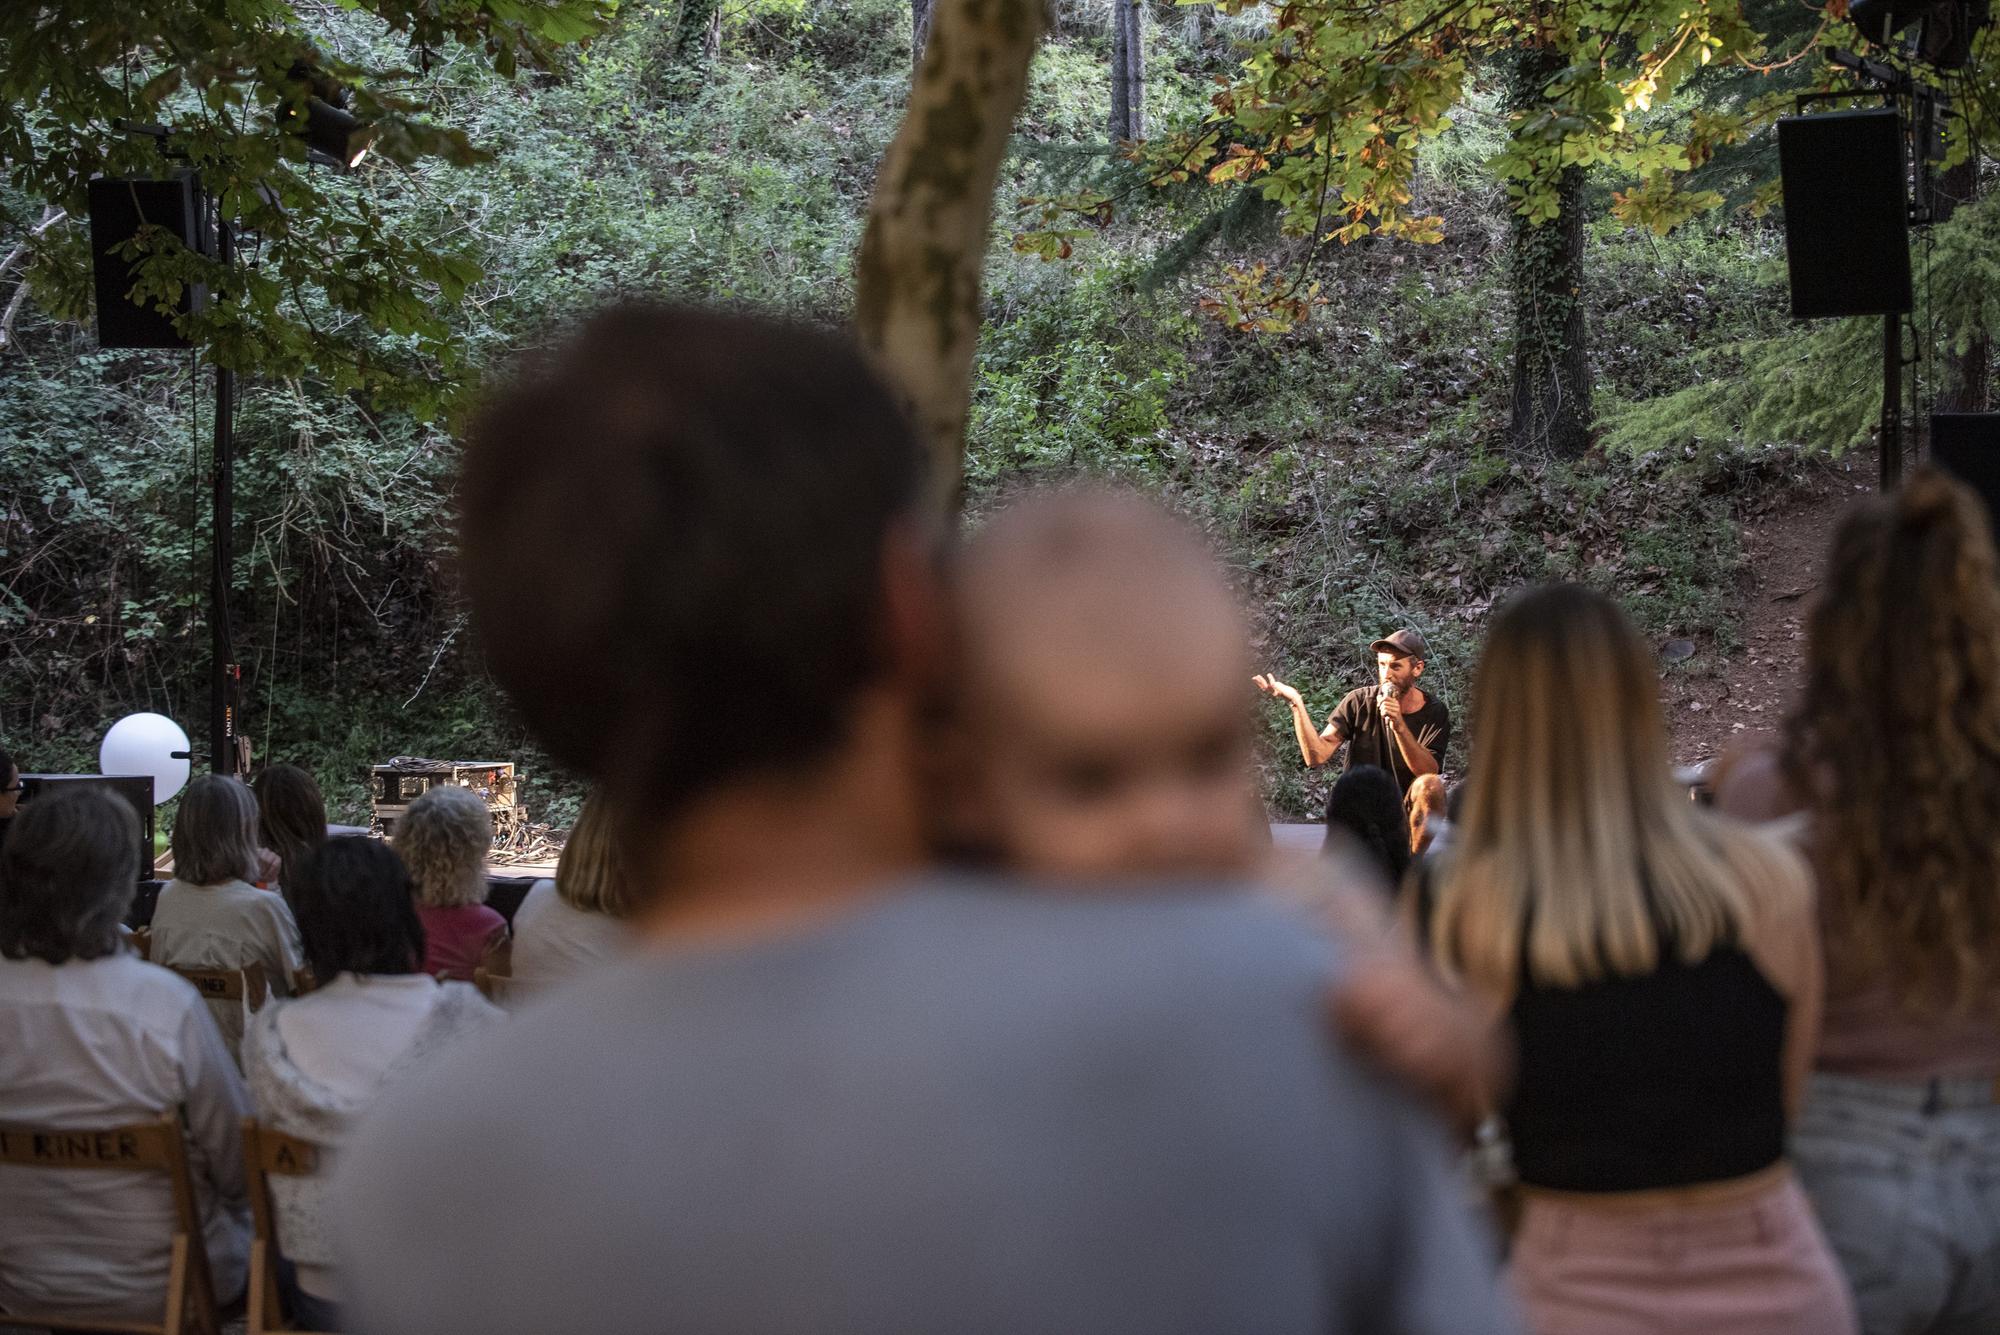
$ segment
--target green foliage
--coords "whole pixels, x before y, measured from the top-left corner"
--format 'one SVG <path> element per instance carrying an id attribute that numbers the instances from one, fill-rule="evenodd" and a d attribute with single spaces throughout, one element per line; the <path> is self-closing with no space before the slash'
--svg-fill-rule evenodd
<path id="1" fill-rule="evenodd" d="M 1655 394 L 1616 406 L 1606 419 L 1606 447 L 1631 453 L 1769 441 L 1795 442 L 1840 453 L 1872 441 L 1881 411 L 1881 321 L 1870 317 L 1799 324 L 1768 318 L 1739 324 L 1736 338 L 1712 340 L 1681 375 L 1651 386 Z M 1958 211 L 1912 248 L 1917 303 L 1910 327 L 1922 330 L 1932 357 L 1945 352 L 1960 353 L 2000 331 L 2000 198 L 1989 195 Z M 1774 260 L 1762 285 L 1766 312 L 1776 313 L 1784 291 Z"/>
<path id="2" fill-rule="evenodd" d="M 14 189 L 79 223 L 87 214 L 86 183 L 95 176 L 149 177 L 185 163 L 226 219 L 254 242 L 247 261 L 229 266 L 189 250 L 157 229 L 144 229 L 126 250 L 139 269 L 133 296 L 170 312 L 187 286 L 205 283 L 214 297 L 207 310 L 180 322 L 211 361 L 273 377 L 313 377 L 337 392 L 354 390 L 434 417 L 455 399 L 463 373 L 444 315 L 482 275 L 476 262 L 457 248 L 431 245 L 389 225 L 381 199 L 426 162 L 470 166 L 488 156 L 461 128 L 432 119 L 437 84 L 420 72 L 434 54 L 449 61 L 466 53 L 503 74 L 554 68 L 564 46 L 591 37 L 611 14 L 614 0 L 472 0 L 441 6 L 409 0 L 343 0 L 343 11 L 313 31 L 287 0 L 164 0 L 139 6 L 111 0 L 53 5 L 32 0 L 0 8 L 0 155 Z M 353 177 L 312 169 L 305 132 L 311 103 L 349 105 L 368 129 L 375 163 Z M 74 230 L 35 247 L 31 277 L 55 314 L 81 316 L 88 258 Z M 30 218 L 16 197 L 0 215 L 0 226 L 19 230 Z"/>

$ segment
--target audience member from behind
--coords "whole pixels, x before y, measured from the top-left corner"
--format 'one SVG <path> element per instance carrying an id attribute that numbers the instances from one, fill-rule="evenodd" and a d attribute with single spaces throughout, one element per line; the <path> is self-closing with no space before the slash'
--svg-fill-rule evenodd
<path id="1" fill-rule="evenodd" d="M 271 993 L 286 996 L 303 961 L 295 922 L 282 897 L 251 885 L 258 873 L 257 802 L 250 789 L 236 779 L 211 774 L 194 778 L 181 797 L 170 840 L 176 878 L 160 891 L 150 926 L 152 962 L 172 968 L 222 971 L 260 968 Z M 207 1002 L 233 1055 L 239 1047 L 251 1001 L 213 998 Z"/>
<path id="2" fill-rule="evenodd" d="M 1973 492 L 1926 470 L 1893 495 L 1863 500 L 1838 527 L 1818 603 L 1810 614 L 1805 689 L 1784 729 L 1783 753 L 1749 758 L 1724 779 L 1717 800 L 1727 809 L 1763 815 L 1798 809 L 1818 881 L 1827 965 L 1827 1001 L 1810 1095 L 1792 1144 L 1802 1178 L 1855 1291 L 1864 1331 L 1902 1334 L 2000 1330 L 2000 580 L 1986 516 Z"/>
<path id="3" fill-rule="evenodd" d="M 115 1128 L 176 1113 L 185 1127 L 189 1165 L 217 1295 L 225 1303 L 244 1291 L 249 1225 L 240 1126 L 251 1107 L 228 1050 L 191 984 L 125 950 L 120 926 L 137 889 L 139 826 L 131 807 L 109 791 L 85 787 L 44 794 L 22 812 L 0 855 L 0 1125 L 89 1131 Z M 171 1192 L 162 1174 L 94 1173 L 0 1165 L 0 1311 L 64 1314 L 82 1322 L 160 1322 L 164 1316 L 174 1218 Z"/>
<path id="4" fill-rule="evenodd" d="M 298 863 L 291 891 L 306 955 L 319 987 L 302 997 L 268 1008 L 254 1019 L 243 1043 L 244 1070 L 259 1116 L 267 1125 L 333 1150 L 343 1142 L 351 1123 L 401 1071 L 422 1069 L 501 1015 L 466 982 L 439 982 L 422 971 L 424 936 L 407 871 L 394 851 L 370 838 L 347 836 L 329 841 Z M 284 1254 L 296 1267 L 297 1292 L 290 1295 L 293 1325 L 316 1330 L 337 1329 L 341 1319 L 324 1177 L 271 1179 L 278 1239 Z"/>
<path id="5" fill-rule="evenodd" d="M 628 920 L 634 904 L 635 889 L 616 835 L 616 822 L 605 798 L 593 794 L 585 802 L 561 854 L 554 880 L 537 880 L 520 904 L 513 919 L 512 975 L 518 987 L 537 989 L 557 984 L 623 952 L 631 946 L 635 934 Z"/>
<path id="6" fill-rule="evenodd" d="M 413 801 L 395 828 L 393 844 L 410 871 L 426 938 L 423 971 L 436 977 L 470 982 L 479 966 L 506 973 L 507 921 L 484 902 L 487 892 L 486 863 L 493 841 L 492 817 L 483 799 L 468 788 L 444 784 L 430 789 Z"/>
<path id="7" fill-rule="evenodd" d="M 1687 1332 L 1703 1335 L 1833 1335 L 1854 1329 L 1851 1299 L 1784 1157 L 1787 1114 L 1802 1090 L 1821 997 L 1810 888 L 1800 862 L 1773 839 L 1709 815 L 1673 786 L 1651 655 L 1614 603 L 1580 586 L 1549 586 L 1518 595 L 1492 621 L 1474 688 L 1472 767 L 1452 849 L 1425 885 L 1429 943 L 1443 966 L 1509 1013 L 1520 1046 L 1515 1088 L 1504 1109 L 1526 1202 L 1511 1267 L 1532 1327 L 1540 1331 Z"/>
<path id="8" fill-rule="evenodd" d="M 1330 789 L 1324 813 L 1329 850 L 1344 839 L 1360 850 L 1392 891 L 1400 886 L 1411 859 L 1408 824 L 1394 778 L 1378 767 L 1365 765 L 1349 768 Z"/>
<path id="9" fill-rule="evenodd" d="M 536 625 L 535 638 L 486 635 L 494 671 L 552 755 L 592 776 L 623 817 L 649 946 L 579 982 L 378 1104 L 346 1165 L 340 1209 L 363 1324 L 379 1333 L 572 1329 L 789 1332 L 1089 1329 L 1094 1332 L 1504 1330 L 1486 1260 L 1455 1195 L 1443 1144 L 1425 1117 L 1332 1049 L 1320 1020 L 1327 965 L 1317 943 L 1258 903 L 1227 895 L 1055 897 L 925 873 L 919 752 L 948 637 L 919 445 L 854 348 L 829 334 L 716 314 L 626 307 L 600 315 L 539 376 L 500 395 L 474 427 L 466 453 L 463 568 L 478 625 Z M 744 670 L 783 711 L 731 708 Z"/>
<path id="10" fill-rule="evenodd" d="M 251 783 L 259 807 L 259 833 L 262 847 L 278 859 L 277 886 L 291 903 L 290 886 L 302 859 L 326 841 L 328 827 L 326 806 L 319 788 L 309 771 L 293 765 L 278 764 L 265 767 Z"/>
<path id="11" fill-rule="evenodd" d="M 1011 871 L 1032 877 L 1082 880 L 1246 876 L 1269 845 L 1254 778 L 1252 715 L 1239 687 L 1248 659 L 1247 627 L 1209 546 L 1192 528 L 1144 496 L 1106 488 L 1077 488 L 1034 493 L 1004 508 L 965 546 L 955 587 L 961 667 L 951 692 L 958 754 L 949 768 L 956 794 L 957 841 L 986 851 Z"/>
<path id="12" fill-rule="evenodd" d="M 21 776 L 17 764 L 6 751 L 0 749 L 0 847 L 4 847 L 11 824 L 17 812 L 22 786 Z"/>

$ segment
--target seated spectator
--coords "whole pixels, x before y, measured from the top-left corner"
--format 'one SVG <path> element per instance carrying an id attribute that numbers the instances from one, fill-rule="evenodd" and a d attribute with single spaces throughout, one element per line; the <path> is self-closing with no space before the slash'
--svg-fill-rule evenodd
<path id="1" fill-rule="evenodd" d="M 20 772 L 16 763 L 5 750 L 0 750 L 0 847 L 4 847 L 9 830 L 18 808 L 22 785 Z"/>
<path id="2" fill-rule="evenodd" d="M 1819 598 L 1809 615 L 1804 689 L 1784 727 L 1781 747 L 1734 756 L 1716 780 L 1718 806 L 1747 818 L 1770 820 L 1802 842 L 1818 875 L 1828 996 L 1807 1104 L 1791 1141 L 1801 1178 L 1853 1288 L 1867 1335 L 1921 1335 L 2000 1330 L 2000 573 L 1984 508 L 1970 489 L 1924 469 L 1895 493 L 1860 502 L 1837 527 Z"/>
<path id="3" fill-rule="evenodd" d="M 484 903 L 487 894 L 486 861 L 492 847 L 493 827 L 490 812 L 478 794 L 457 785 L 433 787 L 413 801 L 396 827 L 393 844 L 410 871 L 426 942 L 423 971 L 435 977 L 470 982 L 479 966 L 501 974 L 507 972 L 508 925 L 504 917 Z"/>
<path id="4" fill-rule="evenodd" d="M 633 931 L 627 919 L 634 901 L 629 874 L 615 837 L 615 822 L 604 799 L 594 794 L 584 804 L 560 856 L 556 878 L 536 881 L 513 916 L 511 968 L 516 985 L 532 989 L 547 987 L 617 955 L 632 945 Z"/>
<path id="5" fill-rule="evenodd" d="M 319 986 L 307 995 L 266 1008 L 251 1023 L 243 1048 L 245 1075 L 260 1118 L 271 1127 L 331 1149 L 341 1145 L 352 1119 L 364 1111 L 399 1070 L 425 1067 L 460 1040 L 501 1016 L 469 984 L 437 981 L 421 970 L 425 944 L 408 873 L 394 851 L 372 838 L 349 836 L 329 841 L 297 863 L 291 891 L 306 956 Z M 322 1177 L 271 1180 L 279 1245 L 296 1270 L 296 1292 L 289 1295 L 293 1325 L 318 1331 L 340 1328 L 339 1296 L 326 1211 L 327 1179 Z"/>
<path id="6" fill-rule="evenodd" d="M 1408 830 L 1408 847 L 1412 857 L 1420 857 L 1436 850 L 1441 852 L 1450 828 L 1450 800 L 1445 783 L 1440 775 L 1421 775 L 1412 783 L 1404 799 L 1405 822 Z"/>
<path id="7" fill-rule="evenodd" d="M 924 868 L 923 726 L 948 641 L 922 448 L 855 348 L 837 336 L 735 316 L 630 308 L 600 315 L 536 377 L 495 396 L 467 441 L 462 568 L 493 671 L 551 755 L 603 786 L 645 892 L 644 947 L 384 1095 L 355 1136 L 336 1205 L 361 1325 L 378 1335 L 616 1330 L 797 1332 L 1090 1331 L 1094 1335 L 1359 1331 L 1477 1335 L 1512 1329 L 1432 1120 L 1326 1040 L 1323 995 L 1339 964 L 1292 920 L 1246 895 L 1176 892 L 1041 896 Z M 757 696 L 783 708 L 731 708 L 754 670 Z"/>
<path id="8" fill-rule="evenodd" d="M 306 770 L 289 764 L 268 765 L 253 781 L 252 787 L 258 803 L 261 848 L 277 858 L 276 885 L 290 902 L 289 887 L 299 861 L 326 841 L 328 824 L 325 802 L 313 777 Z"/>
<path id="9" fill-rule="evenodd" d="M 0 856 L 0 1124 L 104 1130 L 179 1112 L 186 1130 L 189 1167 L 217 1295 L 225 1304 L 243 1292 L 249 1243 L 249 1219 L 240 1129 L 250 1101 L 208 1010 L 190 983 L 123 950 L 120 925 L 136 894 L 139 824 L 129 805 L 108 791 L 83 786 L 44 794 L 23 810 Z M 0 1176 L 0 1310 L 70 1315 L 76 1322 L 160 1322 L 167 1291 L 175 1210 L 164 1177 L 108 1171 L 91 1174 L 7 1164 Z"/>
<path id="10" fill-rule="evenodd" d="M 181 797 L 170 839 L 176 877 L 160 891 L 150 926 L 150 960 L 167 967 L 196 970 L 240 970 L 259 965 L 272 995 L 287 995 L 303 962 L 296 925 L 283 897 L 250 884 L 257 874 L 257 803 L 249 788 L 233 778 L 205 774 L 192 780 Z M 208 1003 L 232 1055 L 237 1055 L 250 1006 L 248 999 L 211 998 Z"/>
<path id="11" fill-rule="evenodd" d="M 1516 596 L 1492 620 L 1476 680 L 1468 800 L 1450 852 L 1418 886 L 1419 918 L 1440 964 L 1511 1018 L 1520 1051 L 1516 1084 L 1504 1107 L 1525 1202 L 1511 1267 L 1535 1331 L 1655 1332 L 1697 1335 L 1838 1335 L 1855 1329 L 1851 1298 L 1784 1156 L 1787 1120 L 1802 1093 L 1821 1001 L 1811 889 L 1800 861 L 1777 842 L 1692 805 L 1673 784 L 1652 656 L 1613 602 L 1580 586 L 1548 586 Z"/>
<path id="12" fill-rule="evenodd" d="M 1333 785 L 1327 799 L 1325 814 L 1328 845 L 1344 837 L 1359 847 L 1392 891 L 1399 887 L 1410 862 L 1409 829 L 1402 801 L 1388 772 L 1371 765 L 1350 767 Z"/>

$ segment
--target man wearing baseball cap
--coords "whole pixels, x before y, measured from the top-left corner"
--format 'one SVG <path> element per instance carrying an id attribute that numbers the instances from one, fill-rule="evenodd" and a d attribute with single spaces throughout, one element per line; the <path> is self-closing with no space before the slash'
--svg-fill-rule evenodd
<path id="1" fill-rule="evenodd" d="M 1297 689 L 1272 676 L 1260 675 L 1252 679 L 1263 692 L 1288 702 L 1304 762 L 1314 768 L 1332 760 L 1343 743 L 1348 744 L 1347 768 L 1373 764 L 1393 776 L 1400 791 L 1406 792 L 1418 776 L 1439 772 L 1449 741 L 1452 723 L 1445 703 L 1427 696 L 1417 683 L 1426 668 L 1427 644 L 1420 633 L 1407 627 L 1373 643 L 1379 684 L 1350 692 L 1334 710 L 1323 730 L 1315 730 L 1310 714 Z"/>

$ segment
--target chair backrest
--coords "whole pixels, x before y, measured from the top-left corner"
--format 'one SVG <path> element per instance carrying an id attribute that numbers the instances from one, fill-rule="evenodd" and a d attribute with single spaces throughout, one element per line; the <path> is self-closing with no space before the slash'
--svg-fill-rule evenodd
<path id="1" fill-rule="evenodd" d="M 212 969 L 174 966 L 172 970 L 193 984 L 205 1001 L 246 1001 L 249 1012 L 259 1011 L 270 993 L 262 964 L 251 963 L 240 969 Z"/>
<path id="2" fill-rule="evenodd" d="M 515 979 L 509 974 L 493 972 L 483 966 L 475 968 L 473 980 L 480 993 L 496 1006 L 506 1007 L 519 998 L 519 989 Z"/>
<path id="3" fill-rule="evenodd" d="M 276 1235 L 274 1206 L 270 1193 L 270 1177 L 312 1177 L 323 1170 L 324 1150 L 319 1144 L 261 1125 L 254 1117 L 243 1119 L 244 1149 L 254 1224 L 247 1299 L 247 1335 L 294 1330 L 283 1321 L 276 1267 L 281 1248 Z"/>
<path id="4" fill-rule="evenodd" d="M 169 1178 L 174 1206 L 174 1228 L 164 1318 L 159 1324 L 19 1312 L 0 1313 L 0 1326 L 22 1326 L 55 1330 L 129 1331 L 153 1335 L 214 1334 L 220 1330 L 213 1285 L 179 1119 L 172 1111 L 153 1121 L 102 1129 L 74 1129 L 0 1124 L 0 1164 L 49 1169 L 81 1169 L 164 1173 Z"/>

